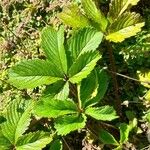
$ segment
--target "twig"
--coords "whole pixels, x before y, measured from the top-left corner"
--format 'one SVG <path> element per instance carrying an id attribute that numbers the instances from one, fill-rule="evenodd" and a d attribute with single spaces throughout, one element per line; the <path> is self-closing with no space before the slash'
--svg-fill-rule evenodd
<path id="1" fill-rule="evenodd" d="M 128 79 L 131 80 L 138 82 L 147 83 L 145 84 L 150 84 L 150 82 L 146 81 L 141 81 L 137 79 L 130 77 L 126 75 L 125 75 L 115 72 L 107 70 L 107 71 L 117 75 Z"/>
<path id="2" fill-rule="evenodd" d="M 64 138 L 63 136 L 62 139 L 67 147 L 69 149 L 67 150 L 71 150 L 68 144 Z"/>

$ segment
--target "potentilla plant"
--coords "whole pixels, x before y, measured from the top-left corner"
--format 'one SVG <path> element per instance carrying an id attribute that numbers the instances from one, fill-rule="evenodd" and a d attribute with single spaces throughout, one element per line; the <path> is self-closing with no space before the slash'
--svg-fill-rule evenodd
<path id="1" fill-rule="evenodd" d="M 100 53 L 97 49 L 102 41 L 109 41 L 108 44 L 111 44 L 110 41 L 115 42 L 115 43 L 124 41 L 127 38 L 137 34 L 145 24 L 141 21 L 140 15 L 129 11 L 129 9 L 132 5 L 136 5 L 139 0 L 113 0 L 111 1 L 108 15 L 106 16 L 98 9 L 94 1 L 90 0 L 81 0 L 82 9 L 79 8 L 77 4 L 73 4 L 66 8 L 59 16 L 65 23 L 76 29 L 73 33 L 70 38 L 67 39 L 64 35 L 64 27 L 62 26 L 57 30 L 49 26 L 45 27 L 42 31 L 41 36 L 41 46 L 46 56 L 46 59 L 25 60 L 12 67 L 9 72 L 9 82 L 11 84 L 19 89 L 32 89 L 46 84 L 46 88 L 42 95 L 38 101 L 28 100 L 32 103 L 26 106 L 22 101 L 14 100 L 3 113 L 4 121 L 0 126 L 1 137 L 0 138 L 0 148 L 8 149 L 8 146 L 18 150 L 29 149 L 41 149 L 51 142 L 53 136 L 58 135 L 63 136 L 68 134 L 73 131 L 86 128 L 86 124 L 89 118 L 92 118 L 96 120 L 107 121 L 111 121 L 118 118 L 113 107 L 108 105 L 100 106 L 99 103 L 103 98 L 108 88 L 109 77 L 103 68 L 97 65 L 97 63 L 102 57 Z M 55 132 L 50 134 L 44 132 L 26 133 L 28 127 L 31 119 L 31 114 L 37 118 L 45 118 L 53 120 L 54 128 Z M 5 140 L 7 142 L 1 142 Z"/>

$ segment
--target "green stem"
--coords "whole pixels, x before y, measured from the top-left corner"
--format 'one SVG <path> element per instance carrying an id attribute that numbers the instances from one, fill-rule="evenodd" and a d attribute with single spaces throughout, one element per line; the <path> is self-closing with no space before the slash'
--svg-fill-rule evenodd
<path id="1" fill-rule="evenodd" d="M 81 83 L 77 84 L 77 93 L 78 105 L 79 111 L 83 112 L 82 111 L 82 103 L 80 97 L 80 84 Z"/>

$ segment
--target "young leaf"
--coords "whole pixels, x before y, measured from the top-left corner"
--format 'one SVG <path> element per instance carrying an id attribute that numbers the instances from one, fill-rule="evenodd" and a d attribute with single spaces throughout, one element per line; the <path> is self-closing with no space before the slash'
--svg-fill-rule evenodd
<path id="1" fill-rule="evenodd" d="M 69 72 L 69 77 L 70 75 L 69 81 L 73 83 L 78 83 L 83 79 L 87 77 L 94 68 L 97 62 L 100 58 L 100 54 L 97 52 L 88 52 L 83 54 L 74 62 L 74 64 L 70 67 Z"/>
<path id="2" fill-rule="evenodd" d="M 34 59 L 36 60 L 32 60 L 24 61 L 20 62 L 19 64 L 11 68 L 9 75 L 9 82 L 15 86 L 20 89 L 29 88 L 34 88 L 41 85 L 46 84 L 51 84 L 59 80 L 62 80 L 63 76 L 60 76 L 59 71 L 58 73 L 56 69 L 55 71 L 54 64 L 53 66 L 50 62 L 38 59 Z"/>
<path id="3" fill-rule="evenodd" d="M 67 72 L 67 62 L 66 55 L 64 47 L 64 31 L 63 27 L 60 28 L 58 32 L 53 29 L 53 28 L 49 26 L 50 27 L 45 27 L 42 32 L 41 37 L 41 45 L 45 53 L 48 58 L 49 61 L 55 66 L 55 70 L 57 70 L 60 74 L 61 75 L 66 74 Z"/>
<path id="4" fill-rule="evenodd" d="M 33 150 L 42 150 L 42 148 L 46 147 L 46 145 L 50 143 L 52 140 L 52 136 L 48 133 L 43 132 L 41 131 L 37 131 L 39 132 L 35 132 L 23 135 L 24 136 L 20 137 L 16 145 L 16 150 L 28 150 L 26 149 Z"/>
<path id="5" fill-rule="evenodd" d="M 62 118 L 63 117 L 56 119 L 55 125 L 55 129 L 57 130 L 58 135 L 66 135 L 71 132 L 85 127 L 86 120 L 86 116 L 83 114 L 81 115 L 76 114 L 72 115 L 67 116 L 69 115 L 67 115 Z"/>
<path id="6" fill-rule="evenodd" d="M 135 35 L 139 32 L 141 31 L 141 29 L 144 25 L 144 23 L 139 23 L 134 25 L 133 25 L 122 29 L 116 32 L 112 33 L 111 33 L 108 35 L 106 37 L 107 40 L 115 42 L 115 43 L 124 41 L 125 39 Z"/>
<path id="7" fill-rule="evenodd" d="M 130 129 L 130 128 L 127 124 L 123 123 L 121 123 L 119 128 L 120 130 L 120 143 L 123 144 L 127 142 L 128 140 Z"/>
<path id="8" fill-rule="evenodd" d="M 119 117 L 115 115 L 117 114 L 116 113 L 113 107 L 109 106 L 103 106 L 101 107 L 89 107 L 85 110 L 85 114 L 86 114 L 96 119 L 97 120 L 110 121 L 115 119 Z"/>
<path id="9" fill-rule="evenodd" d="M 77 108 L 74 102 L 70 100 L 60 100 L 52 99 L 48 97 L 46 98 L 44 98 L 38 102 L 37 102 L 36 106 L 34 110 L 35 114 L 42 117 L 49 117 L 49 118 L 51 117 L 56 118 L 63 115 L 68 114 L 78 113 L 77 112 Z"/>
<path id="10" fill-rule="evenodd" d="M 119 144 L 114 137 L 114 136 L 105 130 L 101 129 L 100 134 L 99 132 L 99 137 L 101 141 L 105 144 L 109 144 L 116 145 L 118 146 Z"/>
<path id="11" fill-rule="evenodd" d="M 103 36 L 103 34 L 92 28 L 84 28 L 82 29 L 77 32 L 69 39 L 68 44 L 68 49 L 71 54 L 71 56 L 74 61 L 80 56 L 86 52 L 96 51 L 97 46 L 98 47 L 102 40 Z"/>
<path id="12" fill-rule="evenodd" d="M 109 78 L 105 70 L 103 69 L 98 68 L 98 69 L 95 70 L 97 74 L 94 78 L 93 81 L 96 80 L 97 77 L 98 83 L 98 87 L 97 87 L 92 95 L 91 99 L 86 99 L 83 103 L 85 104 L 82 104 L 86 107 L 94 105 L 100 101 L 104 96 L 107 90 L 109 82 Z"/>
<path id="13" fill-rule="evenodd" d="M 45 95 L 53 97 L 54 99 L 63 100 L 68 98 L 69 92 L 69 83 L 67 82 L 61 81 L 59 81 L 46 87 L 45 91 L 44 92 L 44 97 Z"/>
<path id="14" fill-rule="evenodd" d="M 62 142 L 62 141 L 58 139 L 52 142 L 49 150 L 62 150 L 63 149 Z"/>
<path id="15" fill-rule="evenodd" d="M 65 24 L 70 26 L 74 28 L 81 28 L 86 27 L 90 25 L 88 19 L 87 20 L 86 16 L 84 16 L 79 8 L 80 7 L 76 4 L 72 4 L 66 7 L 64 7 L 63 12 L 61 12 L 58 16 Z"/>
<path id="16" fill-rule="evenodd" d="M 111 0 L 110 6 L 109 9 L 108 17 L 111 23 L 113 21 L 124 13 L 130 5 L 135 5 L 140 1 L 138 0 Z"/>
<path id="17" fill-rule="evenodd" d="M 12 144 L 15 144 L 20 136 L 25 132 L 29 124 L 31 119 L 30 119 L 32 108 L 33 110 L 33 102 L 28 100 L 25 101 L 21 100 L 13 100 L 7 108 L 5 112 L 4 117 L 8 120 L 0 125 L 2 133 Z"/>
<path id="18" fill-rule="evenodd" d="M 85 12 L 88 17 L 97 23 L 100 24 L 101 30 L 104 31 L 105 31 L 105 30 L 107 26 L 107 20 L 103 14 L 96 6 L 96 5 L 93 0 L 81 0 L 82 5 Z"/>

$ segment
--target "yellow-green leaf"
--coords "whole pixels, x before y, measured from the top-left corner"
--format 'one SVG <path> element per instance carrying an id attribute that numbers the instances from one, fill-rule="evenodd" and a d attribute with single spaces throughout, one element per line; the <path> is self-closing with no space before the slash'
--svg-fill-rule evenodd
<path id="1" fill-rule="evenodd" d="M 88 26 L 89 26 L 89 22 L 87 18 L 85 17 L 87 16 L 84 16 L 78 6 L 79 5 L 73 4 L 70 5 L 64 8 L 62 12 L 59 14 L 58 15 L 58 16 L 61 20 L 63 22 L 67 25 L 72 27 L 75 28 L 82 28 Z"/>
<path id="2" fill-rule="evenodd" d="M 140 0 L 111 0 L 110 6 L 109 9 L 108 17 L 110 22 L 112 22 L 118 17 L 122 15 L 128 8 L 130 6 L 136 5 L 139 1 Z"/>
<path id="3" fill-rule="evenodd" d="M 142 27 L 144 26 L 144 22 L 140 23 L 127 27 L 120 30 L 116 32 L 112 33 L 111 33 L 108 35 L 106 37 L 107 40 L 115 42 L 115 43 L 124 41 L 125 39 L 135 35 L 139 32 L 140 32 Z"/>
<path id="4" fill-rule="evenodd" d="M 150 71 L 148 72 L 142 72 L 138 71 L 138 75 L 139 79 L 140 80 L 142 85 L 148 88 L 150 88 Z"/>

